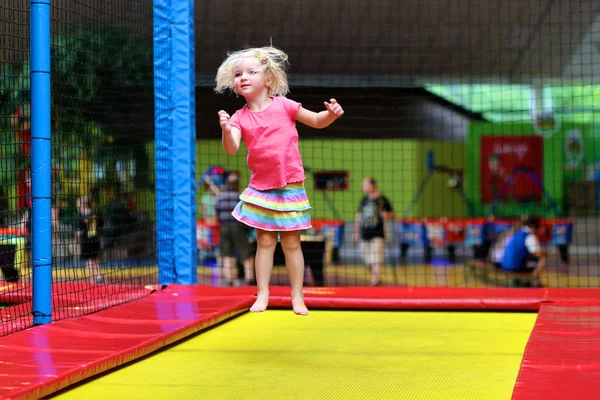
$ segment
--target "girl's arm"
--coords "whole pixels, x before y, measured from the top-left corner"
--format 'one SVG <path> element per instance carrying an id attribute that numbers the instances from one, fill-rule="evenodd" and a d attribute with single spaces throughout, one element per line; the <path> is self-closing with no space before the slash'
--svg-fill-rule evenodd
<path id="1" fill-rule="evenodd" d="M 342 108 L 335 99 L 330 99 L 330 103 L 324 102 L 326 110 L 316 113 L 301 107 L 299 109 L 296 117 L 297 121 L 314 128 L 320 129 L 328 126 L 345 113 Z"/>
<path id="2" fill-rule="evenodd" d="M 218 112 L 219 117 L 219 121 L 222 131 L 222 143 L 225 150 L 228 154 L 232 155 L 236 154 L 239 150 L 241 139 L 241 132 L 236 126 L 231 126 L 230 121 L 230 117 L 228 113 L 222 110 Z"/>

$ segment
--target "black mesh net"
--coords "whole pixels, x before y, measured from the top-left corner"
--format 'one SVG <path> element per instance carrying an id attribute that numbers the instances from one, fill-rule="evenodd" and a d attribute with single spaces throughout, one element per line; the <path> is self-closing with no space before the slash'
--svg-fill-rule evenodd
<path id="1" fill-rule="evenodd" d="M 600 148 L 597 144 L 598 83 L 600 55 L 597 44 L 600 37 L 599 4 L 587 1 L 522 1 L 518 2 L 435 0 L 403 2 L 381 0 L 368 2 L 311 1 L 305 2 L 197 2 L 198 167 L 219 186 L 228 172 L 240 172 L 243 190 L 249 179 L 244 145 L 238 156 L 228 156 L 221 147 L 217 111 L 223 109 L 231 114 L 244 105 L 244 98 L 213 94 L 215 72 L 227 53 L 246 46 L 259 47 L 271 43 L 289 54 L 290 98 L 315 111 L 324 110 L 323 102 L 335 97 L 345 109 L 345 115 L 323 131 L 297 124 L 314 227 L 302 235 L 308 285 L 374 285 L 488 287 L 505 286 L 598 287 L 598 187 Z M 238 280 L 222 273 L 218 227 L 211 226 L 212 208 L 216 198 L 206 183 L 199 194 L 201 281 L 215 285 L 246 284 L 242 264 L 236 261 Z M 277 250 L 273 283 L 288 285 L 283 255 Z M 537 241 L 528 235 L 535 230 Z"/>
<path id="2" fill-rule="evenodd" d="M 598 2 L 580 0 L 488 1 L 427 0 L 415 2 L 245 1 L 196 1 L 196 40 L 198 215 L 199 282 L 212 285 L 253 284 L 252 265 L 245 269 L 239 248 L 230 275 L 224 275 L 219 225 L 214 223 L 216 196 L 230 173 L 240 173 L 241 190 L 249 182 L 245 147 L 235 157 L 224 154 L 216 115 L 220 108 L 232 113 L 244 105 L 244 98 L 213 93 L 215 71 L 229 50 L 272 43 L 289 53 L 290 98 L 315 111 L 323 110 L 323 102 L 335 97 L 345 109 L 345 116 L 323 131 L 298 125 L 313 227 L 302 235 L 307 284 L 316 286 L 367 285 L 490 287 L 502 286 L 599 287 L 598 212 L 600 157 L 597 128 L 600 24 Z M 145 295 L 144 285 L 156 283 L 154 224 L 154 164 L 152 3 L 60 0 L 52 3 L 52 81 L 54 289 L 57 300 L 54 318 L 85 313 Z M 29 201 L 29 3 L 12 0 L 0 4 L 0 200 L 3 334 L 30 324 L 30 271 L 27 220 Z M 273 284 L 288 285 L 282 252 L 276 252 Z M 251 263 L 257 237 L 250 230 L 242 240 L 249 242 Z"/>
<path id="3" fill-rule="evenodd" d="M 138 2 L 135 7 L 118 1 L 65 1 L 51 2 L 52 162 L 53 320 L 89 313 L 148 294 L 150 290 L 143 288 L 157 281 L 154 238 L 154 187 L 150 164 L 153 135 L 153 99 L 152 2 Z M 0 6 L 1 35 L 0 56 L 0 102 L 1 128 L 0 140 L 1 218 L 0 249 L 4 281 L 2 295 L 2 335 L 31 325 L 31 205 L 30 140 L 29 3 L 24 1 L 10 1 Z"/>
<path id="4" fill-rule="evenodd" d="M 152 41 L 152 1 L 140 2 L 133 7 L 120 1 L 66 1 L 54 5 L 52 11 L 52 64 L 53 202 L 58 221 L 54 222 L 54 282 L 60 295 L 71 300 L 57 310 L 56 317 L 93 311 L 150 293 L 143 287 L 156 282 L 156 267 L 154 253 L 154 198 L 150 170 L 150 144 L 153 138 L 153 64 Z"/>
<path id="5" fill-rule="evenodd" d="M 0 268 L 2 272 L 0 295 L 0 335 L 31 326 L 31 274 L 27 254 L 28 241 L 26 231 L 24 210 L 28 201 L 26 176 L 24 172 L 29 162 L 30 132 L 29 110 L 30 88 L 29 41 L 29 5 L 22 1 L 8 1 L 0 6 Z"/>

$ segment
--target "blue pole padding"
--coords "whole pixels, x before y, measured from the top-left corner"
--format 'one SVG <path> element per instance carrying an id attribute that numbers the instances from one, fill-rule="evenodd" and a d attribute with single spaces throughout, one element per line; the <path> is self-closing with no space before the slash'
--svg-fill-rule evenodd
<path id="1" fill-rule="evenodd" d="M 175 267 L 177 275 L 177 284 L 197 284 L 196 202 L 195 149 L 195 76 L 194 49 L 194 0 L 171 1 L 172 41 L 172 56 L 171 71 L 172 75 L 173 133 L 172 139 L 173 161 L 173 182 L 174 204 L 173 214 L 175 246 Z"/>
<path id="2" fill-rule="evenodd" d="M 176 283 L 177 277 L 175 269 L 173 222 L 173 214 L 174 194 L 173 190 L 172 135 L 173 130 L 172 117 L 172 107 L 171 62 L 172 45 L 171 22 L 169 18 L 170 0 L 154 0 L 153 4 L 154 26 L 154 85 L 155 119 L 155 190 L 156 212 L 156 238 L 159 284 L 164 285 Z"/>
<path id="3" fill-rule="evenodd" d="M 31 89 L 31 171 L 32 203 L 31 218 L 33 285 L 33 299 L 32 303 L 33 323 L 37 325 L 50 323 L 52 319 L 52 240 L 51 185 L 51 121 L 50 117 L 51 101 L 50 68 L 50 0 L 32 0 L 30 12 Z"/>

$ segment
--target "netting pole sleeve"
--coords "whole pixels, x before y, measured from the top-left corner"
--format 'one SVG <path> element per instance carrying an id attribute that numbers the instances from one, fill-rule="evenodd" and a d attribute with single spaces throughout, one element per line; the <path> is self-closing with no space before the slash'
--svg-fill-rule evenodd
<path id="1" fill-rule="evenodd" d="M 31 157 L 32 233 L 33 300 L 32 305 L 33 321 L 36 325 L 49 323 L 52 319 L 51 299 L 52 273 L 52 224 L 51 201 L 51 128 L 50 109 L 51 105 L 50 82 L 50 0 L 31 0 L 30 20 L 31 88 Z"/>
<path id="2" fill-rule="evenodd" d="M 194 0 L 172 1 L 172 65 L 173 139 L 173 167 L 174 211 L 173 215 L 175 244 L 175 267 L 177 275 L 177 284 L 197 284 L 196 206 L 195 163 L 195 138 L 196 134 L 195 123 L 195 74 L 194 51 Z"/>
<path id="3" fill-rule="evenodd" d="M 171 55 L 172 51 L 171 22 L 169 18 L 170 0 L 154 0 L 153 4 L 154 26 L 154 69 L 155 139 L 155 183 L 156 215 L 156 239 L 159 281 L 160 285 L 167 285 L 176 282 L 175 262 L 174 257 L 173 216 L 173 207 L 172 144 L 172 111 L 171 99 L 172 95 L 171 78 Z"/>

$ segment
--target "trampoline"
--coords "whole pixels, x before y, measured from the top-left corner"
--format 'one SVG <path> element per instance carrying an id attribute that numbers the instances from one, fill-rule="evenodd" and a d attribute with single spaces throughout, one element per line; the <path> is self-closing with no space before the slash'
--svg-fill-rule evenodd
<path id="1" fill-rule="evenodd" d="M 0 398 L 127 398 L 428 399 L 597 399 L 600 379 L 600 196 L 599 63 L 593 52 L 600 24 L 600 1 L 494 1 L 262 2 L 133 2 L 3 1 L 0 12 L 3 35 L 0 45 L 0 223 L 0 267 L 6 280 L 0 283 Z M 251 179 L 247 148 L 225 157 L 216 116 L 220 108 L 231 114 L 243 104 L 238 96 L 214 96 L 215 64 L 230 50 L 269 43 L 289 52 L 291 99 L 321 113 L 323 102 L 335 95 L 347 114 L 325 132 L 298 126 L 299 147 L 314 226 L 304 235 L 307 319 L 292 314 L 288 275 L 282 265 L 275 265 L 269 311 L 258 315 L 247 313 L 255 299 L 256 287 L 221 287 L 217 230 L 213 220 L 214 197 L 197 198 L 199 182 L 207 184 L 215 194 L 226 172 L 237 172 L 242 186 Z M 542 217 L 541 245 L 555 247 L 559 255 L 535 283 L 505 271 L 470 265 L 471 256 L 485 258 L 492 243 L 524 217 Z M 377 203 L 359 213 L 385 228 L 386 248 L 381 278 L 363 264 L 363 251 L 352 240 L 365 177 L 379 182 L 381 194 L 391 202 L 395 218 L 387 223 Z M 82 243 L 99 241 L 102 254 L 84 254 Z M 367 288 L 372 279 L 385 286 Z"/>
<path id="2" fill-rule="evenodd" d="M 173 398 L 232 399 L 258 398 L 265 399 L 434 399 L 509 399 L 516 379 L 524 348 L 535 321 L 535 313 L 439 312 L 348 311 L 313 311 L 308 318 L 300 318 L 286 310 L 272 310 L 261 314 L 247 313 L 150 357 L 59 395 L 56 399 L 83 399 L 126 398 L 130 399 Z"/>
<path id="3" fill-rule="evenodd" d="M 600 339 L 600 290 L 382 287 L 305 288 L 305 300 L 312 312 L 305 319 L 292 314 L 288 287 L 272 287 L 270 309 L 258 315 L 246 312 L 254 300 L 253 287 L 228 288 L 172 285 L 146 297 L 85 316 L 64 320 L 0 338 L 0 348 L 9 368 L 0 373 L 0 398 L 176 398 L 180 396 L 196 398 L 355 398 L 524 399 L 595 398 L 600 357 L 595 350 Z"/>

